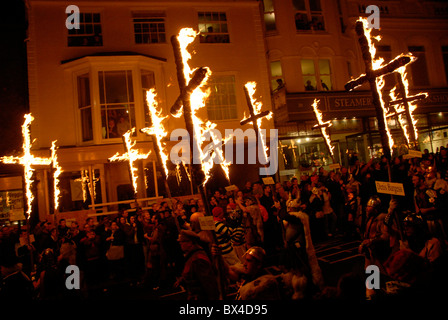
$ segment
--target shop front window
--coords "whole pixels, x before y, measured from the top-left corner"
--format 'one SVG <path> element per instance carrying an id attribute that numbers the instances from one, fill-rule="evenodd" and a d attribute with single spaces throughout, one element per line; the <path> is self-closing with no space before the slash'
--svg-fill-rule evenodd
<path id="1" fill-rule="evenodd" d="M 327 167 L 331 164 L 333 164 L 333 160 L 322 137 L 303 137 L 299 138 L 279 140 L 279 159 L 283 161 L 285 170 L 296 169 L 300 171 L 311 171 L 322 166 Z M 339 163 L 339 144 L 336 142 L 332 142 L 334 157 L 334 163 Z"/>
<path id="2" fill-rule="evenodd" d="M 85 210 L 89 209 L 89 205 L 93 204 L 92 199 L 94 200 L 94 203 L 101 203 L 102 201 L 101 185 L 100 180 L 100 171 L 97 169 L 91 171 L 87 170 L 71 171 L 66 171 L 62 172 L 59 178 L 59 187 L 61 191 L 60 196 L 59 212 L 63 212 Z"/>
<path id="3" fill-rule="evenodd" d="M 8 221 L 11 222 L 25 219 L 24 212 L 24 198 L 22 190 L 9 190 L 5 191 L 0 191 L 0 223 L 4 223 Z"/>

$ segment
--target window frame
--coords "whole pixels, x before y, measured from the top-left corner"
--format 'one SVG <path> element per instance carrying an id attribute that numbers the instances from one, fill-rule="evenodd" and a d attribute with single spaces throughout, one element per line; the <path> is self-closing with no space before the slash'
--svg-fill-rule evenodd
<path id="1" fill-rule="evenodd" d="M 100 99 L 99 76 L 99 71 L 117 71 L 132 70 L 132 75 L 136 132 L 135 140 L 150 140 L 150 138 L 145 134 L 138 130 L 145 127 L 145 115 L 147 112 L 147 107 L 144 103 L 145 99 L 142 90 L 141 74 L 143 70 L 154 72 L 155 87 L 158 88 L 157 93 L 159 105 L 165 113 L 167 108 L 165 105 L 166 97 L 163 70 L 164 61 L 141 56 L 107 56 L 95 57 L 89 56 L 65 64 L 65 73 L 72 79 L 68 84 L 72 93 L 72 99 L 74 114 L 77 145 L 81 146 L 92 145 L 102 145 L 118 143 L 122 143 L 122 137 L 107 139 L 102 138 L 101 106 Z M 92 112 L 92 123 L 93 139 L 88 141 L 83 141 L 82 136 L 82 123 L 81 114 L 78 104 L 78 89 L 77 78 L 81 75 L 89 72 Z M 116 62 L 120 59 L 120 63 Z"/>
<path id="2" fill-rule="evenodd" d="M 222 109 L 221 112 L 221 119 L 212 119 L 209 115 L 209 108 L 212 107 L 221 107 L 221 105 L 216 105 L 210 106 L 209 104 L 209 100 L 211 93 L 205 102 L 205 106 L 207 117 L 210 121 L 216 122 L 229 121 L 235 121 L 239 119 L 238 102 L 237 84 L 238 85 L 237 75 L 233 73 L 216 73 L 218 74 L 213 74 L 211 78 L 208 80 L 208 84 L 211 84 L 210 80 L 214 80 L 213 76 L 214 77 L 220 77 L 218 78 L 227 77 L 233 77 L 234 95 L 235 102 L 233 106 L 235 114 L 235 118 L 222 118 Z M 227 105 L 225 110 L 230 109 L 231 105 Z M 227 93 L 223 93 L 223 95 L 228 95 Z"/>
<path id="3" fill-rule="evenodd" d="M 305 9 L 299 9 L 301 10 L 296 9 L 293 0 L 291 0 L 294 15 L 294 19 L 295 29 L 297 33 L 323 33 L 328 32 L 325 20 L 324 11 L 324 2 L 326 1 L 319 0 L 320 4 L 321 11 L 315 11 L 311 10 L 310 0 L 303 0 L 305 4 Z M 310 29 L 298 29 L 296 22 L 296 14 L 306 14 L 307 19 L 307 23 Z M 313 16 L 321 16 L 323 23 L 323 29 L 315 29 L 313 26 Z"/>
<path id="4" fill-rule="evenodd" d="M 133 45 L 147 45 L 166 44 L 167 42 L 166 14 L 165 10 L 131 10 L 130 14 L 131 14 L 130 22 L 131 26 L 132 42 Z M 163 42 L 159 41 L 155 42 L 142 42 L 140 43 L 136 42 L 136 38 L 135 27 L 136 21 L 135 23 L 134 19 L 139 19 L 133 15 L 135 14 L 147 15 L 145 17 L 143 16 L 138 18 L 142 19 L 146 18 L 147 19 L 162 19 L 162 22 L 153 22 L 159 24 L 163 24 L 164 30 L 163 35 L 164 33 L 165 38 Z M 159 31 L 157 30 L 157 35 L 159 40 Z M 151 34 L 150 30 L 149 28 L 148 33 Z M 141 33 L 142 35 L 145 33 Z M 140 22 L 143 23 L 145 22 Z M 146 22 L 149 23 L 151 22 Z"/>
<path id="5" fill-rule="evenodd" d="M 92 14 L 92 21 L 88 23 L 92 25 L 92 33 L 89 33 L 77 34 L 77 29 L 71 29 L 67 29 L 67 47 L 69 48 L 92 47 L 100 47 L 104 46 L 103 39 L 103 31 L 102 18 L 102 14 L 101 10 L 93 10 L 90 12 L 80 12 L 80 21 L 79 23 L 81 28 L 81 25 L 88 25 L 85 21 L 81 22 L 81 16 L 88 14 Z M 93 38 L 95 37 L 94 26 L 99 24 L 100 28 L 100 34 L 99 32 L 100 38 L 98 44 L 86 45 L 70 45 L 69 42 L 70 38 L 79 38 L 83 37 L 88 38 Z M 101 21 L 97 23 L 93 22 L 93 15 L 94 15 L 98 13 L 100 20 Z M 71 34 L 69 33 L 73 30 L 74 30 L 75 34 Z M 68 18 L 70 14 L 66 14 Z"/>
<path id="6" fill-rule="evenodd" d="M 304 88 L 304 92 L 317 92 L 334 91 L 334 79 L 332 70 L 332 59 L 328 57 L 302 57 L 300 60 L 300 70 L 303 84 Z M 319 62 L 321 60 L 327 60 L 329 64 L 330 73 L 329 75 L 325 74 L 322 75 L 326 76 L 330 76 L 331 86 L 327 89 L 329 90 L 324 90 L 321 83 L 321 75 L 320 71 Z M 304 60 L 312 60 L 314 65 L 314 75 L 310 74 L 303 74 L 302 69 L 302 61 Z M 303 80 L 305 76 L 314 76 L 316 81 L 316 88 L 313 90 L 305 90 L 306 84 L 307 83 Z"/>
<path id="7" fill-rule="evenodd" d="M 228 13 L 226 10 L 217 10 L 205 9 L 203 10 L 197 10 L 196 15 L 197 26 L 199 31 L 199 42 L 202 44 L 227 44 L 232 43 L 231 40 L 230 33 L 231 35 Z M 224 14 L 225 14 L 225 19 L 226 17 L 225 23 L 227 31 L 225 32 L 213 32 L 213 35 L 222 36 L 227 36 L 228 40 L 229 41 L 212 41 L 210 42 L 203 40 L 208 34 L 208 32 L 201 32 L 201 30 L 200 25 L 203 24 L 207 25 L 207 23 L 203 23 L 201 22 L 199 17 L 200 13 L 211 13 L 213 17 L 214 12 L 215 13 L 219 15 Z M 208 21 L 209 24 L 213 24 L 216 22 L 220 24 L 221 26 L 221 20 L 212 20 Z"/>

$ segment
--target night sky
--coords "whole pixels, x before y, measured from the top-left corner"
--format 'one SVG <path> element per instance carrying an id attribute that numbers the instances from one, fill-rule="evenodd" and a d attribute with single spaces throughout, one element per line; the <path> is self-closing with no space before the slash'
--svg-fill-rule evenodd
<path id="1" fill-rule="evenodd" d="M 23 0 L 10 0 L 6 4 L 2 3 L 2 17 L 0 20 L 0 38 L 2 42 L 0 53 L 0 156 L 7 155 L 17 154 L 21 152 L 22 137 L 21 136 L 21 126 L 23 122 L 23 116 L 28 110 L 27 70 L 26 61 L 26 23 L 24 5 Z"/>

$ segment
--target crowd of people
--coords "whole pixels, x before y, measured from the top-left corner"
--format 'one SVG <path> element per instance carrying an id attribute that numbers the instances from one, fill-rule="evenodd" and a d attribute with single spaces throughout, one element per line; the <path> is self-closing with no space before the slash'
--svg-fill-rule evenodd
<path id="1" fill-rule="evenodd" d="M 349 165 L 328 172 L 321 167 L 311 174 L 306 174 L 273 184 L 247 181 L 244 186 L 228 191 L 224 188 L 216 188 L 204 204 L 201 198 L 193 197 L 187 201 L 168 199 L 153 204 L 149 210 L 121 210 L 119 214 L 87 219 L 83 226 L 72 220 L 69 226 L 63 218 L 55 225 L 50 221 L 41 221 L 31 229 L 2 226 L 0 237 L 2 284 L 0 292 L 1 297 L 25 296 L 24 291 L 30 299 L 43 300 L 70 297 L 86 298 L 92 288 L 100 288 L 106 281 L 121 281 L 157 292 L 161 287 L 182 286 L 191 300 L 218 299 L 327 299 L 348 297 L 360 299 L 370 299 L 379 293 L 406 292 L 410 290 L 433 290 L 430 285 L 443 283 L 443 268 L 446 264 L 446 253 L 448 222 L 448 149 L 442 147 L 437 153 L 424 152 L 421 158 L 395 158 L 389 163 L 385 157 L 362 163 L 355 158 Z M 377 265 L 383 276 L 382 290 L 366 289 L 364 276 L 346 272 L 336 288 L 326 286 L 312 245 L 336 237 L 348 240 L 360 240 L 359 252 L 365 255 L 366 265 Z M 79 266 L 82 276 L 82 290 L 67 290 L 65 284 L 67 265 Z M 376 191 L 375 181 L 389 181 L 403 183 L 405 196 L 393 196 Z M 208 212 L 213 216 L 214 230 L 203 227 Z M 275 275 L 266 273 L 266 266 L 275 266 L 279 272 Z"/>

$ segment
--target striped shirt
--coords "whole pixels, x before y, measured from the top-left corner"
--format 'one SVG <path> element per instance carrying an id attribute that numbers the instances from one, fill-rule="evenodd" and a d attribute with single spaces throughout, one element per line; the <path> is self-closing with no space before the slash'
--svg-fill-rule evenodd
<path id="1" fill-rule="evenodd" d="M 221 250 L 222 254 L 226 254 L 231 252 L 233 248 L 232 246 L 231 239 L 231 234 L 230 230 L 227 226 L 224 221 L 215 221 L 215 231 L 217 242 Z"/>

